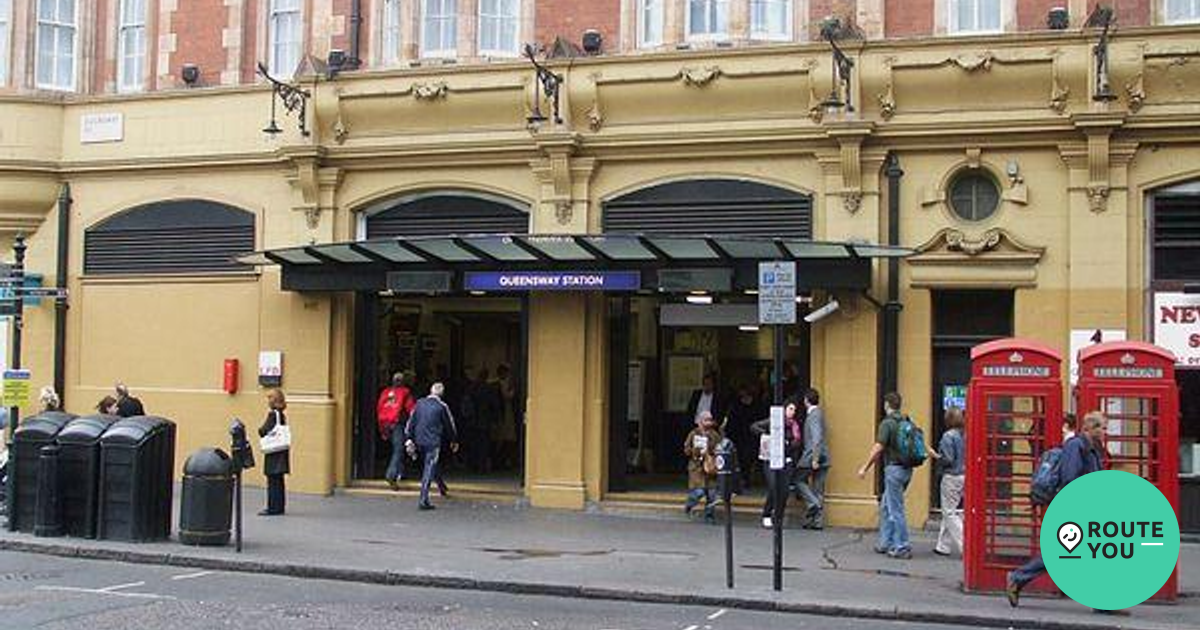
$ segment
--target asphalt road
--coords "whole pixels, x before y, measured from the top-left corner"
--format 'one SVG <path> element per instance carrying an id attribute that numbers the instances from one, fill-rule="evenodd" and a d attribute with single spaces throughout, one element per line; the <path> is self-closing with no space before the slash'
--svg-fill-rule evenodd
<path id="1" fill-rule="evenodd" d="M 930 626 L 919 624 L 688 607 L 432 589 L 382 586 L 71 559 L 0 551 L 0 629 L 164 629 L 177 630 L 238 628 L 298 630 L 344 628 L 466 629 L 679 630 L 760 630 L 764 628 L 855 630 L 913 630 Z"/>

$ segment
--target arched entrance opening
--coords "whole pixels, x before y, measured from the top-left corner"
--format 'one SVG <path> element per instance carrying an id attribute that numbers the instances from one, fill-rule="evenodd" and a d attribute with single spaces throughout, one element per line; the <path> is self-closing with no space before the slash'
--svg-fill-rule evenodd
<path id="1" fill-rule="evenodd" d="M 443 382 L 446 392 L 444 399 L 454 416 L 461 444 L 458 453 L 443 450 L 442 470 L 455 493 L 519 494 L 522 482 L 526 349 L 526 299 L 520 296 L 471 293 L 450 283 L 440 284 L 443 271 L 386 273 L 385 288 L 358 292 L 356 312 L 356 384 L 358 389 L 353 462 L 356 485 L 383 488 L 398 471 L 409 486 L 420 476 L 415 464 L 402 456 L 400 469 L 392 467 L 394 437 L 380 432 L 379 415 L 391 381 L 399 372 L 415 397 L 425 396 L 434 382 Z M 458 191 L 435 191 L 385 200 L 361 210 L 359 216 L 359 247 L 393 259 L 425 258 L 431 267 L 463 261 L 467 255 L 480 253 L 458 237 L 481 234 L 497 235 L 529 233 L 529 208 L 520 202 L 493 195 Z"/>

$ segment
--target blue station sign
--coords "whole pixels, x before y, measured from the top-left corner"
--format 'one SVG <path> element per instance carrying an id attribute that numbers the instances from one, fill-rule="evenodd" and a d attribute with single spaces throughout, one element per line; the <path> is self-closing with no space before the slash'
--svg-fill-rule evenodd
<path id="1" fill-rule="evenodd" d="M 465 272 L 464 277 L 464 289 L 470 291 L 634 291 L 641 289 L 641 275 L 639 271 L 512 271 L 510 272 Z"/>

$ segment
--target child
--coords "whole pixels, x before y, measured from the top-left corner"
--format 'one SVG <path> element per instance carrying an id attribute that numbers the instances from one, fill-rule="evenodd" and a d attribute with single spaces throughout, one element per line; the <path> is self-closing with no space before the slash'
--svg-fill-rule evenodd
<path id="1" fill-rule="evenodd" d="M 942 516 L 941 527 L 934 551 L 938 555 L 949 556 L 956 550 L 961 554 L 962 548 L 963 524 L 962 511 L 959 506 L 963 494 L 965 465 L 965 452 L 962 430 L 964 419 L 962 410 L 953 407 L 945 411 L 944 421 L 947 429 L 939 442 L 939 448 L 935 455 L 938 466 L 943 473 L 940 487 Z"/>
<path id="2" fill-rule="evenodd" d="M 688 494 L 685 506 L 685 513 L 689 515 L 703 497 L 706 501 L 704 513 L 705 521 L 711 523 L 715 522 L 714 505 L 716 497 L 715 488 L 716 474 L 714 458 L 715 448 L 722 438 L 716 427 L 715 421 L 710 413 L 706 411 L 700 413 L 696 421 L 697 427 L 688 434 L 684 446 L 684 453 L 688 458 Z"/>

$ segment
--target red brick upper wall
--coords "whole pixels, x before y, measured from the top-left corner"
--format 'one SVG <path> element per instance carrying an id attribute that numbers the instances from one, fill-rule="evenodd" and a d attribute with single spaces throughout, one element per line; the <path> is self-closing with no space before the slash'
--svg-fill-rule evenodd
<path id="1" fill-rule="evenodd" d="M 1069 3 L 1062 0 L 1018 0 L 1017 5 L 1017 22 L 1019 31 L 1027 31 L 1048 30 L 1048 15 L 1051 8 L 1058 7 L 1067 7 Z M 1076 15 L 1071 17 L 1075 19 Z"/>
<path id="2" fill-rule="evenodd" d="M 810 0 L 809 5 L 809 35 L 814 38 L 818 37 L 822 21 L 828 17 L 833 16 L 841 18 L 852 23 L 856 22 L 857 4 L 856 0 Z"/>
<path id="3" fill-rule="evenodd" d="M 885 33 L 887 38 L 896 38 L 926 36 L 932 34 L 934 27 L 934 0 L 886 0 L 885 9 Z"/>
<path id="4" fill-rule="evenodd" d="M 1123 26 L 1131 27 L 1149 25 L 1151 21 L 1152 11 L 1152 4 L 1156 0 L 1100 0 L 1089 0 L 1089 13 L 1098 4 L 1107 4 L 1115 9 L 1118 27 Z"/>
<path id="5" fill-rule="evenodd" d="M 581 45 L 583 31 L 596 28 L 602 34 L 604 51 L 611 51 L 617 48 L 620 39 L 621 7 L 621 0 L 537 0 L 535 6 L 535 38 L 537 42 L 548 45 L 559 36 L 577 45 Z"/>
<path id="6" fill-rule="evenodd" d="M 200 85 L 220 85 L 222 71 L 226 68 L 227 56 L 222 39 L 222 33 L 228 22 L 228 10 L 223 0 L 188 0 L 180 3 L 171 18 L 171 31 L 176 34 L 176 51 L 171 55 L 170 75 L 178 80 L 182 65 L 188 63 L 197 65 L 201 71 Z"/>

